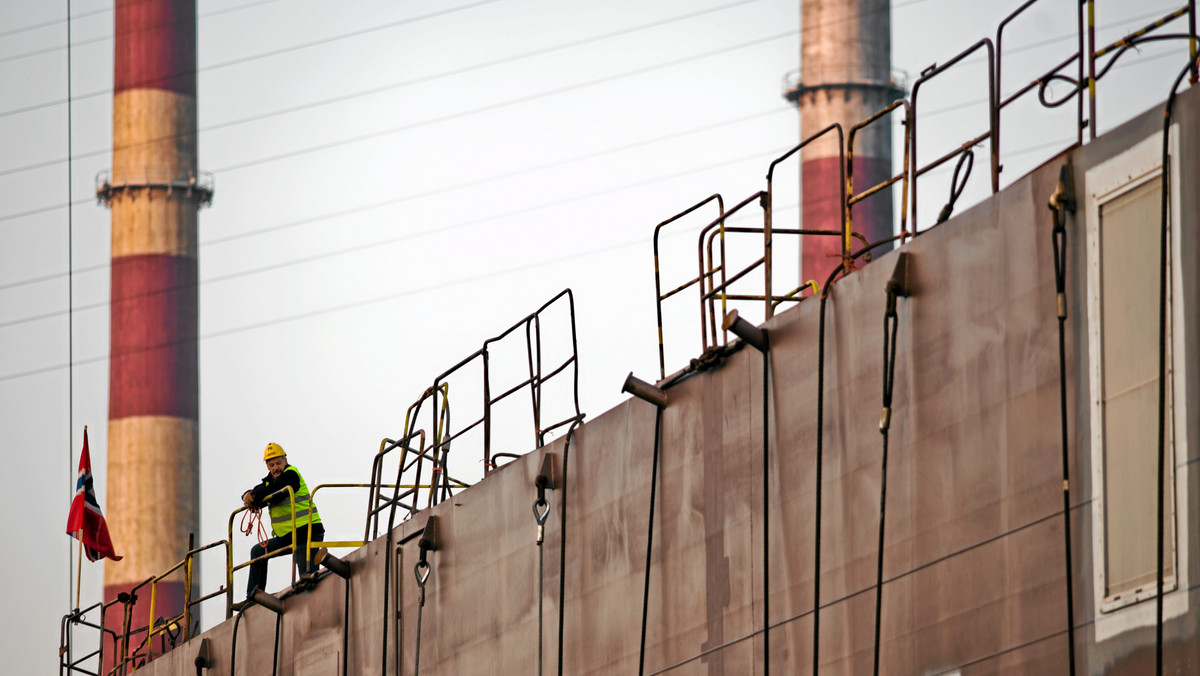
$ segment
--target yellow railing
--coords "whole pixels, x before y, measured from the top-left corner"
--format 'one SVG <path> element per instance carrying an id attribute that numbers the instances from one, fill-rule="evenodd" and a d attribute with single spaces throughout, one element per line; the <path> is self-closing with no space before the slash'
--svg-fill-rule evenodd
<path id="1" fill-rule="evenodd" d="M 227 550 L 227 565 L 226 584 L 230 590 L 227 603 L 226 618 L 232 617 L 232 595 L 233 575 L 236 571 L 249 566 L 255 563 L 296 551 L 296 533 L 294 491 L 290 486 L 286 486 L 281 489 L 270 494 L 264 498 L 264 503 L 277 495 L 287 492 L 290 513 L 292 543 L 281 549 L 265 553 L 261 556 L 252 558 L 245 562 L 234 565 L 232 547 Z M 232 542 L 233 524 L 235 516 L 251 508 L 244 506 L 233 511 L 229 517 L 227 534 L 229 542 Z M 296 581 L 295 570 L 293 565 L 291 579 L 293 585 Z"/>
<path id="2" fill-rule="evenodd" d="M 159 575 L 146 579 L 130 590 L 130 595 L 136 598 L 137 591 L 150 584 L 150 603 L 145 637 L 131 654 L 128 643 L 131 632 L 127 625 L 128 613 L 123 620 L 121 650 L 119 658 L 114 660 L 114 666 L 108 673 L 113 674 L 139 659 L 152 660 L 155 655 L 152 642 L 155 636 L 166 634 L 172 637 L 172 645 L 188 641 L 191 637 L 192 623 L 192 607 L 223 594 L 229 597 L 232 591 L 229 585 L 198 598 L 192 599 L 194 558 L 202 552 L 221 546 L 230 547 L 230 541 L 220 540 L 188 551 L 183 559 Z M 182 568 L 184 572 L 184 605 L 181 613 L 158 623 L 156 615 L 158 584 Z M 178 628 L 178 638 L 174 637 L 172 627 Z"/>
<path id="3" fill-rule="evenodd" d="M 328 548 L 353 547 L 360 547 L 366 544 L 365 540 L 316 541 L 312 540 L 311 528 L 308 533 L 306 548 L 306 558 L 311 561 L 313 549 L 324 547 Z M 314 507 L 316 503 L 315 498 L 318 491 L 323 488 L 374 488 L 373 484 L 351 483 L 329 483 L 316 486 L 311 493 Z M 428 486 L 414 485 L 399 485 L 401 489 L 408 490 L 424 488 Z M 378 485 L 378 488 L 397 488 L 395 484 Z"/>

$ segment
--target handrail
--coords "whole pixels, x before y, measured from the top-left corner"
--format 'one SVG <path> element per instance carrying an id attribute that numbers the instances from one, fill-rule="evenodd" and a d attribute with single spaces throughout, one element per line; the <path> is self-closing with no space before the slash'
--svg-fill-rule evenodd
<path id="1" fill-rule="evenodd" d="M 721 217 L 719 222 L 724 223 L 724 199 L 719 193 L 710 196 L 660 223 L 655 227 L 652 240 L 653 244 L 655 286 L 656 294 L 656 311 L 658 323 L 658 347 L 660 366 L 660 377 L 665 378 L 665 356 L 662 307 L 662 301 L 697 284 L 701 293 L 700 322 L 703 349 L 709 349 L 709 336 L 706 330 L 706 314 L 703 299 L 704 289 L 703 282 L 706 278 L 711 284 L 712 272 L 705 272 L 702 255 L 697 277 L 664 294 L 661 289 L 659 238 L 661 230 L 666 226 L 690 214 L 707 204 L 715 200 Z M 715 345 L 715 316 L 712 320 L 712 340 Z"/>
<path id="2" fill-rule="evenodd" d="M 86 674 L 96 674 L 103 668 L 104 640 L 106 634 L 111 638 L 113 653 L 117 651 L 118 634 L 103 625 L 103 608 L 105 604 L 98 602 L 83 609 L 74 609 L 60 619 L 59 674 L 79 672 Z M 99 640 L 97 649 L 85 655 L 78 657 L 73 657 L 71 653 L 72 633 L 69 625 L 84 626 L 99 630 Z M 89 660 L 94 657 L 98 658 L 97 672 L 90 672 L 78 666 L 83 662 Z M 101 616 L 101 623 L 97 624 L 84 620 L 85 614 L 100 608 Z M 117 601 L 113 600 L 109 605 Z"/>
<path id="3" fill-rule="evenodd" d="M 411 433 L 400 440 L 382 439 L 380 449 L 373 460 L 372 475 L 372 489 L 368 498 L 364 536 L 364 541 L 379 536 L 379 514 L 386 509 L 391 510 L 393 516 L 396 507 L 406 507 L 410 517 L 418 511 L 419 490 L 426 487 L 431 494 L 436 487 L 436 475 L 432 477 L 429 484 L 420 484 L 421 470 L 425 459 L 433 457 L 427 453 L 425 442 L 425 429 Z M 382 494 L 382 464 L 384 456 L 398 448 L 402 451 L 398 466 L 396 483 L 392 484 L 393 494 L 390 499 L 385 499 Z M 401 483 L 404 473 L 415 466 L 417 483 L 407 485 Z M 411 505 L 405 505 L 400 501 L 409 496 L 413 497 Z M 412 451 L 416 456 L 413 460 L 406 463 L 406 455 Z M 415 439 L 420 439 L 417 450 L 412 450 L 411 443 Z M 372 519 L 374 519 L 374 529 L 372 533 Z"/>
<path id="4" fill-rule="evenodd" d="M 840 216 L 839 221 L 843 227 L 843 262 L 851 261 L 850 246 L 851 232 L 847 218 L 846 167 L 846 147 L 843 129 L 839 123 L 833 123 L 804 139 L 798 144 L 771 162 L 766 176 L 767 184 L 764 208 L 764 226 L 765 230 L 764 253 L 766 269 L 766 282 L 765 291 L 767 311 L 764 319 L 772 318 L 773 314 L 770 298 L 772 294 L 771 263 L 771 231 L 773 227 L 773 176 L 775 168 L 790 157 L 797 154 L 806 146 L 832 132 L 836 131 L 838 147 L 839 169 L 839 202 Z"/>
<path id="5" fill-rule="evenodd" d="M 288 496 L 291 524 L 291 544 L 277 550 L 264 553 L 262 556 L 256 557 L 235 566 L 233 562 L 233 549 L 231 544 L 227 551 L 226 581 L 229 592 L 226 613 L 226 619 L 232 618 L 232 602 L 233 575 L 236 571 L 249 566 L 259 561 L 263 561 L 296 551 L 296 524 L 294 492 L 291 486 L 284 487 L 265 496 L 263 500 L 264 503 L 277 495 L 286 492 Z M 233 521 L 238 514 L 251 508 L 244 506 L 233 511 L 230 515 L 228 522 L 228 541 L 232 544 Z M 291 571 L 292 585 L 296 583 L 295 566 Z"/>
<path id="6" fill-rule="evenodd" d="M 311 560 L 313 547 L 339 548 L 344 547 L 360 547 L 365 545 L 367 541 L 364 535 L 364 540 L 322 541 L 312 541 L 312 529 L 309 529 L 306 540 L 306 559 Z M 324 483 L 317 486 L 310 491 L 314 504 L 317 492 L 322 488 L 363 488 L 374 489 L 374 483 Z M 416 484 L 401 485 L 397 484 L 381 484 L 378 488 L 396 488 L 413 489 L 427 487 Z"/>
<path id="7" fill-rule="evenodd" d="M 898 181 L 902 182 L 901 194 L 900 227 L 901 243 L 909 236 L 907 229 L 907 212 L 910 166 L 909 162 L 911 131 L 913 127 L 911 107 L 907 99 L 899 99 L 862 121 L 852 126 L 848 132 L 845 171 L 844 211 L 845 223 L 845 230 L 853 234 L 852 210 L 854 205 L 893 185 Z M 904 125 L 903 159 L 900 173 L 855 195 L 853 191 L 853 172 L 854 142 L 858 131 L 885 117 L 899 106 L 904 108 L 903 127 Z"/>
<path id="8" fill-rule="evenodd" d="M 578 391 L 578 354 L 573 293 L 568 287 L 544 303 L 539 308 L 496 336 L 485 340 L 481 347 L 436 377 L 432 387 L 426 389 L 409 411 L 419 411 L 420 404 L 426 399 L 431 399 L 432 427 L 437 430 L 431 449 L 436 489 L 429 492 L 429 507 L 449 498 L 456 488 L 468 486 L 462 482 L 453 482 L 449 475 L 448 462 L 450 445 L 456 439 L 477 428 L 482 427 L 482 458 L 485 476 L 495 469 L 491 446 L 492 423 L 491 414 L 493 405 L 524 388 L 529 388 L 535 448 L 544 444 L 546 430 L 561 426 L 562 421 L 556 421 L 544 429 L 541 418 L 541 390 L 546 381 L 571 368 L 573 375 L 573 418 L 580 415 Z M 482 369 L 482 416 L 453 433 L 442 433 L 442 424 L 448 425 L 448 419 L 440 416 L 448 379 L 465 367 L 478 361 Z M 492 395 L 490 347 L 523 328 L 525 333 L 528 377 L 499 395 Z M 541 315 L 565 297 L 569 316 L 571 353 L 559 364 L 545 371 L 542 362 Z M 406 434 L 412 434 L 416 427 L 416 412 L 406 422 Z"/>
<path id="9" fill-rule="evenodd" d="M 911 96 L 911 174 L 910 181 L 912 196 L 911 201 L 914 237 L 920 233 L 917 224 L 918 213 L 917 202 L 919 177 L 982 142 L 990 139 L 991 151 L 991 181 L 993 194 L 999 191 L 998 136 L 997 128 L 998 108 L 996 104 L 995 65 L 994 47 L 990 38 L 983 38 L 941 65 L 936 64 L 925 70 L 914 84 Z M 987 131 L 963 143 L 958 149 L 946 154 L 925 166 L 921 166 L 918 160 L 918 138 L 917 134 L 919 120 L 917 104 L 917 97 L 921 86 L 931 79 L 945 72 L 962 61 L 971 54 L 981 49 L 986 49 L 988 62 L 989 127 Z"/>

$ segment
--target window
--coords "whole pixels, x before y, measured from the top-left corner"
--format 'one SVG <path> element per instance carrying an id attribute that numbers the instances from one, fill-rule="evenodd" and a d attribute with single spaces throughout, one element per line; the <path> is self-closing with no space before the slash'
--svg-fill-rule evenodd
<path id="1" fill-rule="evenodd" d="M 1157 481 L 1158 399 L 1163 380 L 1159 372 L 1159 278 L 1162 170 L 1161 161 L 1161 133 L 1088 171 L 1086 200 L 1088 276 L 1087 313 L 1089 335 L 1094 591 L 1097 610 L 1097 641 L 1125 629 L 1154 623 L 1154 604 L 1138 604 L 1155 597 L 1157 573 Z M 1167 465 L 1164 481 L 1164 614 L 1171 617 L 1186 611 L 1186 595 L 1169 593 L 1186 585 L 1186 566 L 1181 558 L 1186 552 L 1186 513 L 1175 508 L 1186 503 L 1186 451 L 1180 447 L 1186 437 L 1176 426 L 1175 403 L 1182 400 L 1183 353 L 1180 349 L 1182 332 L 1177 229 L 1170 226 L 1176 220 L 1177 206 L 1168 204 L 1168 325 L 1163 347 L 1166 351 L 1164 440 Z"/>

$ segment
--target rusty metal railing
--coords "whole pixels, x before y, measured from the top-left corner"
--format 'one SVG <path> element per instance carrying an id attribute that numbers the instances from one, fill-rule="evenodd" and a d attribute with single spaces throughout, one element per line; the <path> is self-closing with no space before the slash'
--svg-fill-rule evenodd
<path id="1" fill-rule="evenodd" d="M 480 450 L 485 475 L 496 469 L 495 458 L 491 447 L 493 428 L 492 410 L 495 405 L 512 395 L 525 391 L 529 393 L 532 424 L 533 448 L 541 448 L 547 434 L 581 417 L 578 393 L 578 353 L 573 295 L 570 289 L 564 289 L 537 309 L 495 337 L 485 340 L 482 347 L 436 377 L 433 386 L 426 390 L 410 409 L 411 417 L 406 423 L 406 436 L 416 433 L 421 404 L 430 401 L 430 428 L 435 431 L 430 453 L 435 472 L 434 489 L 429 492 L 431 506 L 449 498 L 457 488 L 467 484 L 452 485 L 448 470 L 449 451 L 452 443 L 478 428 L 482 431 L 482 446 Z M 482 416 L 451 432 L 447 412 L 446 397 L 448 380 L 469 366 L 478 366 L 482 371 Z M 516 334 L 524 328 L 527 377 L 499 394 L 493 394 L 492 350 L 495 345 Z M 560 363 L 548 366 L 543 364 L 542 316 L 561 302 L 565 303 L 569 315 L 570 355 Z M 542 391 L 546 382 L 569 370 L 572 376 L 573 414 L 560 420 L 548 422 L 542 421 Z"/>
<path id="2" fill-rule="evenodd" d="M 911 130 L 913 129 L 911 107 L 907 99 L 901 99 L 894 102 L 850 128 L 848 135 L 845 171 L 845 231 L 853 234 L 853 206 L 892 186 L 901 181 L 900 236 L 902 242 L 909 236 L 907 229 L 907 211 L 909 187 Z M 903 158 L 900 172 L 887 180 L 865 189 L 860 193 L 854 194 L 853 164 L 855 141 L 858 132 L 882 119 L 888 119 L 889 114 L 901 106 L 904 112 L 903 123 L 904 131 Z"/>
<path id="3" fill-rule="evenodd" d="M 63 616 L 60 622 L 59 676 L 72 673 L 99 674 L 102 668 L 105 653 L 104 646 L 106 637 L 110 638 L 112 654 L 116 654 L 119 638 L 116 632 L 104 626 L 103 611 L 106 604 L 98 602 L 86 608 L 76 609 Z M 73 651 L 73 627 L 83 626 L 98 631 L 98 644 L 96 649 L 81 656 L 74 656 Z M 101 618 L 99 624 L 89 621 L 86 616 L 93 611 L 99 611 Z M 88 671 L 84 665 L 94 658 L 97 662 L 96 671 Z M 111 605 L 118 602 L 114 599 L 106 605 Z"/>
<path id="4" fill-rule="evenodd" d="M 124 644 L 121 656 L 109 673 L 125 673 L 130 665 L 143 660 L 148 663 L 156 657 L 153 640 L 157 636 L 164 643 L 156 655 L 160 655 L 168 651 L 165 642 L 169 637 L 173 647 L 190 639 L 192 628 L 192 606 L 222 595 L 230 597 L 231 589 L 228 585 L 212 593 L 193 599 L 192 594 L 194 563 L 195 556 L 204 551 L 222 546 L 228 547 L 228 541 L 220 540 L 188 551 L 183 559 L 158 575 L 148 578 L 132 588 L 129 593 L 135 599 L 138 591 L 149 584 L 150 592 L 148 615 L 149 626 L 137 629 L 144 633 L 144 637 L 131 653 L 128 648 L 130 613 L 126 613 L 124 621 Z M 181 569 L 184 577 L 184 602 L 182 612 L 166 619 L 157 617 L 158 585 Z"/>
<path id="5" fill-rule="evenodd" d="M 935 65 L 923 71 L 913 86 L 910 105 L 912 123 L 910 133 L 912 172 L 911 181 L 912 193 L 911 204 L 914 235 L 918 234 L 918 184 L 921 176 L 955 158 L 968 152 L 983 141 L 990 141 L 991 175 L 991 186 L 993 194 L 999 191 L 998 122 L 998 109 L 996 104 L 995 65 L 994 46 L 991 39 L 983 38 L 942 65 Z M 986 51 L 988 72 L 988 95 L 989 101 L 988 130 L 962 143 L 959 148 L 944 154 L 923 167 L 918 160 L 918 133 L 919 126 L 918 95 L 922 86 L 962 62 L 969 56 L 980 50 Z"/>
<path id="6" fill-rule="evenodd" d="M 234 573 L 255 563 L 297 551 L 296 532 L 296 521 L 294 491 L 289 485 L 264 497 L 264 503 L 274 497 L 283 493 L 287 494 L 290 513 L 290 524 L 291 544 L 277 550 L 265 553 L 261 556 L 252 558 L 247 561 L 234 565 L 233 560 L 233 551 L 231 545 L 227 550 L 226 585 L 228 591 L 226 613 L 226 619 L 232 618 L 233 608 L 232 593 Z M 231 512 L 228 521 L 228 541 L 232 544 L 233 522 L 237 515 L 252 508 L 243 506 Z M 295 567 L 291 566 L 291 582 L 294 586 L 296 580 Z"/>
<path id="7" fill-rule="evenodd" d="M 1075 144 L 1084 142 L 1084 127 L 1096 136 L 1096 83 L 1110 71 L 1117 60 L 1138 45 L 1157 41 L 1188 40 L 1192 63 L 1192 82 L 1197 81 L 1197 54 L 1200 38 L 1196 34 L 1196 0 L 1187 0 L 1185 5 L 1103 47 L 1095 44 L 1095 0 L 1076 2 L 1076 49 L 1040 75 L 1003 95 L 1003 47 L 1006 32 L 1014 21 L 1040 0 L 1028 0 L 1000 22 L 994 40 L 985 37 L 945 62 L 925 69 L 913 84 L 909 98 L 897 100 L 852 127 L 844 139 L 840 125 L 829 125 L 772 162 L 767 172 L 767 187 L 727 210 L 718 193 L 656 225 L 653 238 L 660 377 L 666 379 L 667 370 L 662 302 L 695 286 L 700 290 L 701 362 L 727 346 L 727 335 L 717 336 L 715 303 L 720 299 L 722 317 L 730 301 L 762 301 L 764 319 L 770 319 L 779 304 L 801 300 L 804 287 L 816 287 L 816 280 L 802 282 L 798 288 L 776 295 L 773 262 L 776 235 L 842 236 L 840 275 L 852 272 L 859 258 L 852 248 L 853 237 L 863 242 L 858 252 L 875 249 L 878 245 L 919 235 L 919 179 L 958 157 L 959 165 L 951 182 L 951 199 L 936 222 L 945 221 L 968 182 L 973 164 L 973 148 L 987 142 L 991 193 L 999 192 L 1002 168 L 1001 112 L 1035 90 L 1041 106 L 1052 109 L 1076 100 Z M 839 150 L 840 230 L 784 229 L 774 224 L 774 168 L 820 137 L 836 134 Z M 953 68 L 983 60 L 987 70 L 987 128 L 924 165 L 918 161 L 919 95 L 922 87 Z M 718 202 L 719 216 L 702 230 L 698 239 L 699 261 L 697 276 L 668 291 L 662 291 L 660 233 L 663 228 L 714 200 Z M 858 131 L 884 120 L 894 119 L 893 113 L 901 108 L 904 131 L 903 158 L 897 174 L 855 193 L 853 162 Z M 853 209 L 862 201 L 899 187 L 899 234 L 870 243 L 853 231 Z M 729 270 L 725 244 L 730 235 L 762 235 L 762 255 L 739 271 Z M 764 209 L 762 228 L 728 226 L 729 218 L 758 198 Z M 762 291 L 731 293 L 730 288 L 758 269 L 762 269 Z M 1159 29 L 1185 17 L 1189 25 L 1185 33 L 1163 33 Z M 1070 84 L 1071 90 L 1057 98 L 1049 97 L 1049 87 L 1056 83 Z M 1086 120 L 1084 98 L 1085 88 L 1088 100 Z M 966 168 L 960 185 L 957 173 Z M 714 242 L 719 242 L 719 253 L 713 253 Z M 1074 76 L 1065 72 L 1074 66 Z"/>
<path id="8" fill-rule="evenodd" d="M 659 223 L 654 229 L 653 238 L 656 301 L 656 311 L 658 326 L 658 347 L 660 367 L 660 377 L 665 378 L 665 355 L 662 302 L 696 285 L 701 297 L 700 314 L 701 341 L 704 351 L 716 344 L 716 325 L 712 297 L 706 305 L 704 283 L 708 282 L 711 292 L 714 272 L 711 267 L 706 271 L 703 261 L 703 251 L 700 252 L 700 262 L 697 276 L 665 293 L 662 292 L 659 243 L 660 234 L 663 228 L 678 221 L 711 202 L 716 202 L 718 209 L 717 223 L 721 224 L 723 234 L 724 214 L 724 200 L 720 194 L 714 194 L 679 213 Z M 723 253 L 724 240 L 722 236 L 721 244 Z"/>

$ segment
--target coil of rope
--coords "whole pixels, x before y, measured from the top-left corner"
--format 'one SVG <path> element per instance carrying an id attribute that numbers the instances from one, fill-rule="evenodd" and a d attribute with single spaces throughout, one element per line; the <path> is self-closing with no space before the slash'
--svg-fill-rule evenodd
<path id="1" fill-rule="evenodd" d="M 244 535 L 252 537 L 257 537 L 258 544 L 265 549 L 268 537 L 265 528 L 262 523 L 261 511 L 261 507 L 250 507 L 243 513 L 239 528 Z"/>

